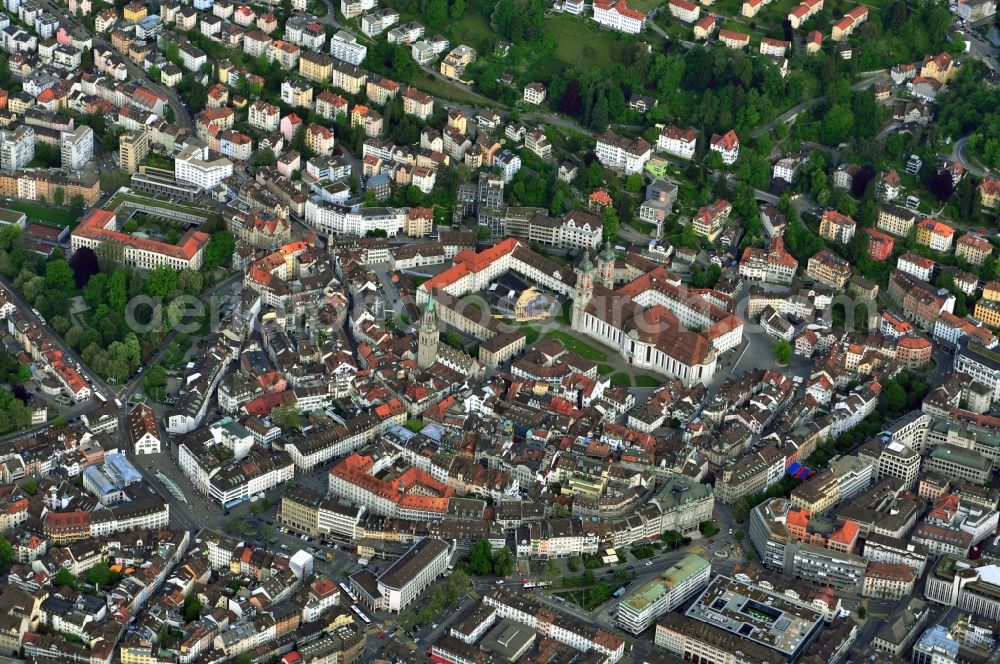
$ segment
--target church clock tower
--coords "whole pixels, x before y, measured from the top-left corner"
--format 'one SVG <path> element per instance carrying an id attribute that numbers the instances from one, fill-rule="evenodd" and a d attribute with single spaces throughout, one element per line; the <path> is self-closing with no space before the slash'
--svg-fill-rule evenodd
<path id="1" fill-rule="evenodd" d="M 433 293 L 431 293 L 422 316 L 418 337 L 418 346 L 417 363 L 419 367 L 425 369 L 435 363 L 438 354 L 439 332 L 437 313 L 434 307 Z"/>
<path id="2" fill-rule="evenodd" d="M 597 279 L 600 284 L 609 289 L 613 289 L 614 285 L 614 280 L 616 256 L 609 239 L 606 243 L 602 251 L 598 254 L 597 267 Z"/>
<path id="3" fill-rule="evenodd" d="M 583 259 L 574 271 L 576 275 L 576 292 L 572 306 L 572 317 L 571 322 L 573 330 L 584 330 L 585 311 L 593 296 L 594 282 L 594 267 L 590 260 L 589 250 L 585 250 Z"/>

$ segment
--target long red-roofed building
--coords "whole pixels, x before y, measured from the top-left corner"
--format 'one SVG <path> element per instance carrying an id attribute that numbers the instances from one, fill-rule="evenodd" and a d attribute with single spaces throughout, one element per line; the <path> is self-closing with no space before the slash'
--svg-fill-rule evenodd
<path id="1" fill-rule="evenodd" d="M 71 236 L 71 249 L 73 253 L 84 246 L 95 250 L 105 243 L 113 243 L 123 247 L 123 263 L 132 267 L 147 270 L 162 266 L 171 267 L 175 269 L 200 269 L 203 261 L 203 251 L 211 237 L 207 234 L 194 229 L 187 231 L 180 239 L 176 245 L 130 234 L 121 231 L 117 215 L 112 210 L 96 209 L 90 212 L 73 232 Z"/>

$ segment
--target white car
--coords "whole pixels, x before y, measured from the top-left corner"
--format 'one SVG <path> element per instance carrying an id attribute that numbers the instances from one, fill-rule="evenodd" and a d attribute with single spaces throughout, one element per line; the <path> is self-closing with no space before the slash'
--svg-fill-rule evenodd
<path id="1" fill-rule="evenodd" d="M 496 581 L 496 585 L 502 585 L 504 584 L 504 580 L 502 579 L 497 579 Z"/>
<path id="2" fill-rule="evenodd" d="M 645 566 L 648 567 L 653 565 L 653 561 L 649 560 L 648 559 L 645 563 Z"/>

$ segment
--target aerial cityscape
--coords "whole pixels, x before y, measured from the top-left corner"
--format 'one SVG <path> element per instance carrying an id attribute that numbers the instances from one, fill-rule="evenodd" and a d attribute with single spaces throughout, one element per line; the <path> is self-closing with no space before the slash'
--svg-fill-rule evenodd
<path id="1" fill-rule="evenodd" d="M 267 0 L 2 0 L 0 43 L 0 664 L 272 664 L 683 664 L 996 664 L 1000 657 L 1000 39 L 995 0 Z"/>

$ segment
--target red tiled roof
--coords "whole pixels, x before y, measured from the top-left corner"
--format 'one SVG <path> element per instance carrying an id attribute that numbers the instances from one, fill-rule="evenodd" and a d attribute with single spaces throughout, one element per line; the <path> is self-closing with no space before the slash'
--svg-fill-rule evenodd
<path id="1" fill-rule="evenodd" d="M 710 144 L 723 147 L 726 151 L 730 151 L 738 147 L 739 141 L 738 137 L 734 130 L 730 130 L 723 135 L 713 134 Z M 732 33 L 736 35 L 740 33 Z M 722 31 L 720 31 L 720 37 L 721 35 Z"/>
<path id="2" fill-rule="evenodd" d="M 115 213 L 109 210 L 93 209 L 73 232 L 73 236 L 79 236 L 102 242 L 114 242 L 125 246 L 160 254 L 188 261 L 192 259 L 210 239 L 209 235 L 200 231 L 188 231 L 175 246 L 146 238 L 142 238 L 108 228 L 116 219 Z"/>

